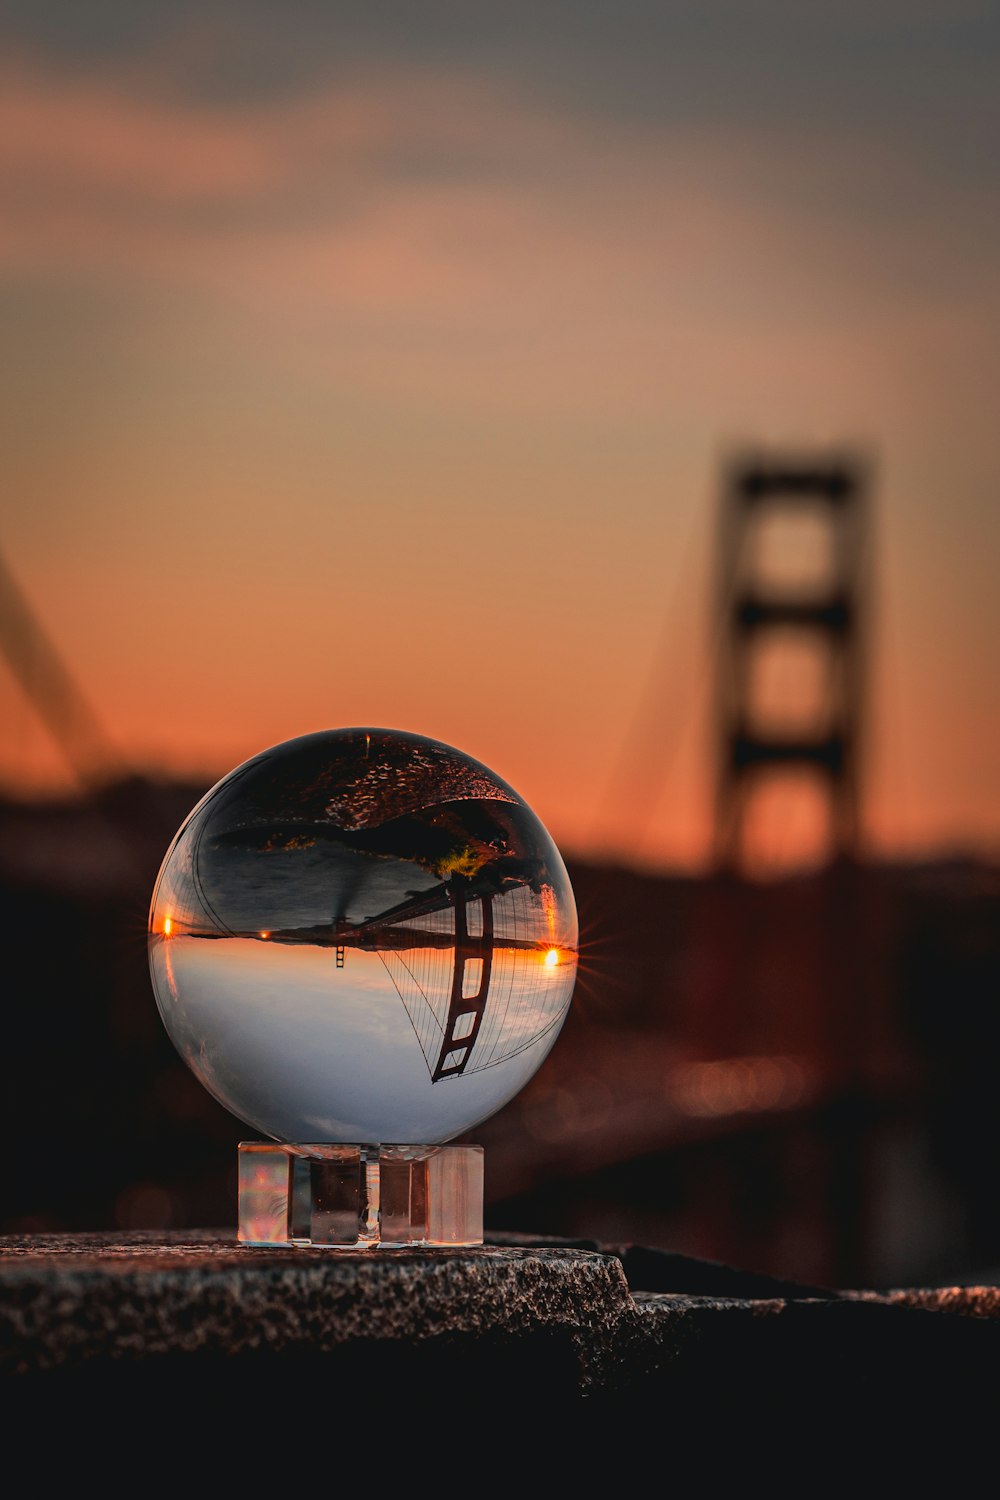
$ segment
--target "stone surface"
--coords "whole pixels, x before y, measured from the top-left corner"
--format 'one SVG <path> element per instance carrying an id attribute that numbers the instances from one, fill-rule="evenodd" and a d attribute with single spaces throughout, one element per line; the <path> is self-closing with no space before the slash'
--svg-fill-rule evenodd
<path id="1" fill-rule="evenodd" d="M 1000 1319 L 1000 1286 L 989 1285 L 900 1289 L 885 1293 L 859 1292 L 846 1294 L 857 1300 L 882 1302 L 890 1306 L 949 1313 L 979 1318 Z"/>
<path id="2" fill-rule="evenodd" d="M 636 1414 L 668 1414 L 675 1435 L 706 1419 L 796 1422 L 796 1431 L 822 1430 L 835 1418 L 860 1430 L 902 1412 L 910 1423 L 953 1407 L 978 1432 L 1000 1398 L 1000 1291 L 992 1287 L 827 1294 L 658 1251 L 536 1241 L 466 1250 L 361 1252 L 245 1248 L 220 1231 L 197 1234 L 44 1236 L 0 1241 L 0 1372 L 12 1377 L 5 1390 L 42 1393 L 45 1403 L 115 1400 L 118 1409 L 162 1410 L 161 1396 L 216 1414 L 270 1398 L 323 1411 L 371 1394 L 382 1410 L 448 1407 L 474 1413 L 515 1398 L 536 1414 L 585 1397 Z"/>
<path id="3" fill-rule="evenodd" d="M 573 1355 L 583 1330 L 610 1328 L 633 1307 L 620 1262 L 613 1256 L 557 1249 L 496 1248 L 337 1254 L 318 1250 L 245 1248 L 225 1234 L 208 1232 L 196 1236 L 86 1235 L 0 1241 L 0 1370 L 29 1373 L 95 1362 L 150 1360 L 177 1354 L 227 1357 L 307 1353 L 311 1356 L 345 1346 L 490 1336 L 493 1341 L 559 1334 Z"/>
<path id="4" fill-rule="evenodd" d="M 574 1239 L 498 1232 L 490 1232 L 486 1237 L 489 1244 L 546 1247 L 595 1251 L 614 1254 L 621 1260 L 630 1288 L 636 1291 L 672 1292 L 689 1296 L 754 1299 L 767 1298 L 827 1298 L 839 1295 L 833 1291 L 731 1267 L 721 1262 L 701 1259 L 661 1249 L 629 1244 L 607 1243 L 581 1238 Z"/>

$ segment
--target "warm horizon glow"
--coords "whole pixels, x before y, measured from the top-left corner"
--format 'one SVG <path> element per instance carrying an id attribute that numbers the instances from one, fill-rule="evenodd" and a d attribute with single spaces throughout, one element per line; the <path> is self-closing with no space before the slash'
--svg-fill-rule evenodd
<path id="1" fill-rule="evenodd" d="M 904 25 L 891 0 L 830 12 L 820 31 L 787 5 L 751 17 L 733 0 L 710 0 L 711 25 L 633 0 L 568 31 L 562 9 L 540 0 L 523 35 L 515 18 L 471 0 L 459 36 L 431 17 L 417 41 L 398 0 L 351 14 L 301 4 L 273 17 L 208 0 L 196 19 L 154 0 L 126 23 L 109 13 L 71 22 L 61 0 L 0 21 L 0 302 L 4 315 L 0 402 L 9 501 L 0 550 L 102 726 L 90 770 L 111 765 L 208 783 L 270 744 L 317 729 L 362 723 L 422 733 L 463 748 L 511 782 L 569 854 L 645 867 L 704 868 L 711 848 L 714 552 L 721 463 L 729 449 L 861 447 L 875 459 L 863 823 L 873 857 L 1000 853 L 1000 715 L 995 666 L 998 455 L 993 407 L 1000 347 L 989 334 L 1000 302 L 995 66 L 1000 20 L 934 6 L 889 59 L 885 39 Z M 73 775 L 7 666 L 0 666 L 0 789 L 38 797 L 73 786 Z M 766 860 L 807 861 L 816 839 L 806 797 L 761 816 Z M 766 692 L 780 699 L 787 679 L 769 671 Z M 803 554 L 820 567 L 822 548 L 804 535 Z"/>

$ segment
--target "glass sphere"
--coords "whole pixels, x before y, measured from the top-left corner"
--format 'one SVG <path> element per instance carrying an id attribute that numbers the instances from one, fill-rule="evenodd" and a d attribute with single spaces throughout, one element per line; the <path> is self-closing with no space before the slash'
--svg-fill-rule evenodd
<path id="1" fill-rule="evenodd" d="M 158 1007 L 171 1040 L 203 1084 L 229 1110 L 269 1137 L 300 1143 L 438 1144 L 489 1116 L 521 1089 L 547 1055 L 568 1010 L 576 974 L 578 931 L 574 899 L 563 861 L 541 822 L 517 794 L 485 766 L 443 743 L 389 730 L 352 728 L 312 734 L 277 745 L 239 766 L 209 791 L 184 822 L 166 854 L 154 892 L 149 921 L 149 960 Z"/>

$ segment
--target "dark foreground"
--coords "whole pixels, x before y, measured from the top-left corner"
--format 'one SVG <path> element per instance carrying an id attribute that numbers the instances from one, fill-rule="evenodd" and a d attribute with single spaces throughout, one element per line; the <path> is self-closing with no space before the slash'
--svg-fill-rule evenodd
<path id="1" fill-rule="evenodd" d="M 468 1452 L 491 1413 L 519 1414 L 510 1434 L 551 1433 L 560 1419 L 605 1414 L 587 1433 L 611 1446 L 623 1438 L 622 1421 L 642 1418 L 643 1446 L 680 1440 L 707 1427 L 720 1434 L 749 1430 L 785 1448 L 798 1436 L 842 1453 L 846 1442 L 914 1453 L 913 1440 L 955 1443 L 962 1454 L 994 1428 L 1000 1385 L 1000 1288 L 989 1287 L 836 1294 L 653 1250 L 511 1237 L 478 1250 L 358 1254 L 241 1248 L 223 1231 L 172 1234 L 38 1236 L 0 1240 L 0 1367 L 6 1408 L 61 1418 L 65 1412 L 112 1411 L 133 1430 L 135 1418 L 196 1421 L 219 1434 L 244 1429 L 247 1413 L 287 1413 L 293 1424 L 350 1420 L 370 1409 L 389 1432 L 397 1411 Z"/>

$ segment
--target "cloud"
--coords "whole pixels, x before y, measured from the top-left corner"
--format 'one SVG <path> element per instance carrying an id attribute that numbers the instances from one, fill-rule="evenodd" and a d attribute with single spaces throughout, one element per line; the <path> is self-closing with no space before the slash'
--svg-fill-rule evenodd
<path id="1" fill-rule="evenodd" d="M 319 170 L 336 172 L 350 166 L 377 145 L 389 124 L 382 103 L 360 88 L 300 102 L 229 107 L 170 100 L 155 93 L 146 98 L 113 75 L 48 70 L 23 60 L 0 73 L 0 181 L 6 193 L 29 204 L 54 198 L 84 201 L 124 220 L 156 205 L 179 211 L 208 203 L 225 205 L 256 201 L 310 179 Z"/>
<path id="2" fill-rule="evenodd" d="M 894 367 L 915 367 L 944 324 L 982 373 L 990 355 L 974 334 L 997 299 L 995 187 L 940 179 L 920 156 L 848 123 L 791 137 L 764 127 L 738 130 L 706 119 L 697 127 L 602 120 L 524 99 L 490 74 L 436 67 L 373 67 L 301 94 L 222 102 L 177 98 L 150 69 L 70 71 L 22 57 L 0 79 L 0 274 L 79 284 L 87 280 L 178 301 L 182 323 L 210 314 L 231 344 L 268 345 L 269 359 L 394 400 L 435 397 L 463 410 L 599 414 L 602 421 L 657 422 L 666 406 L 754 410 L 814 371 L 822 402 L 852 368 L 850 409 L 865 411 L 868 386 L 892 383 Z"/>

